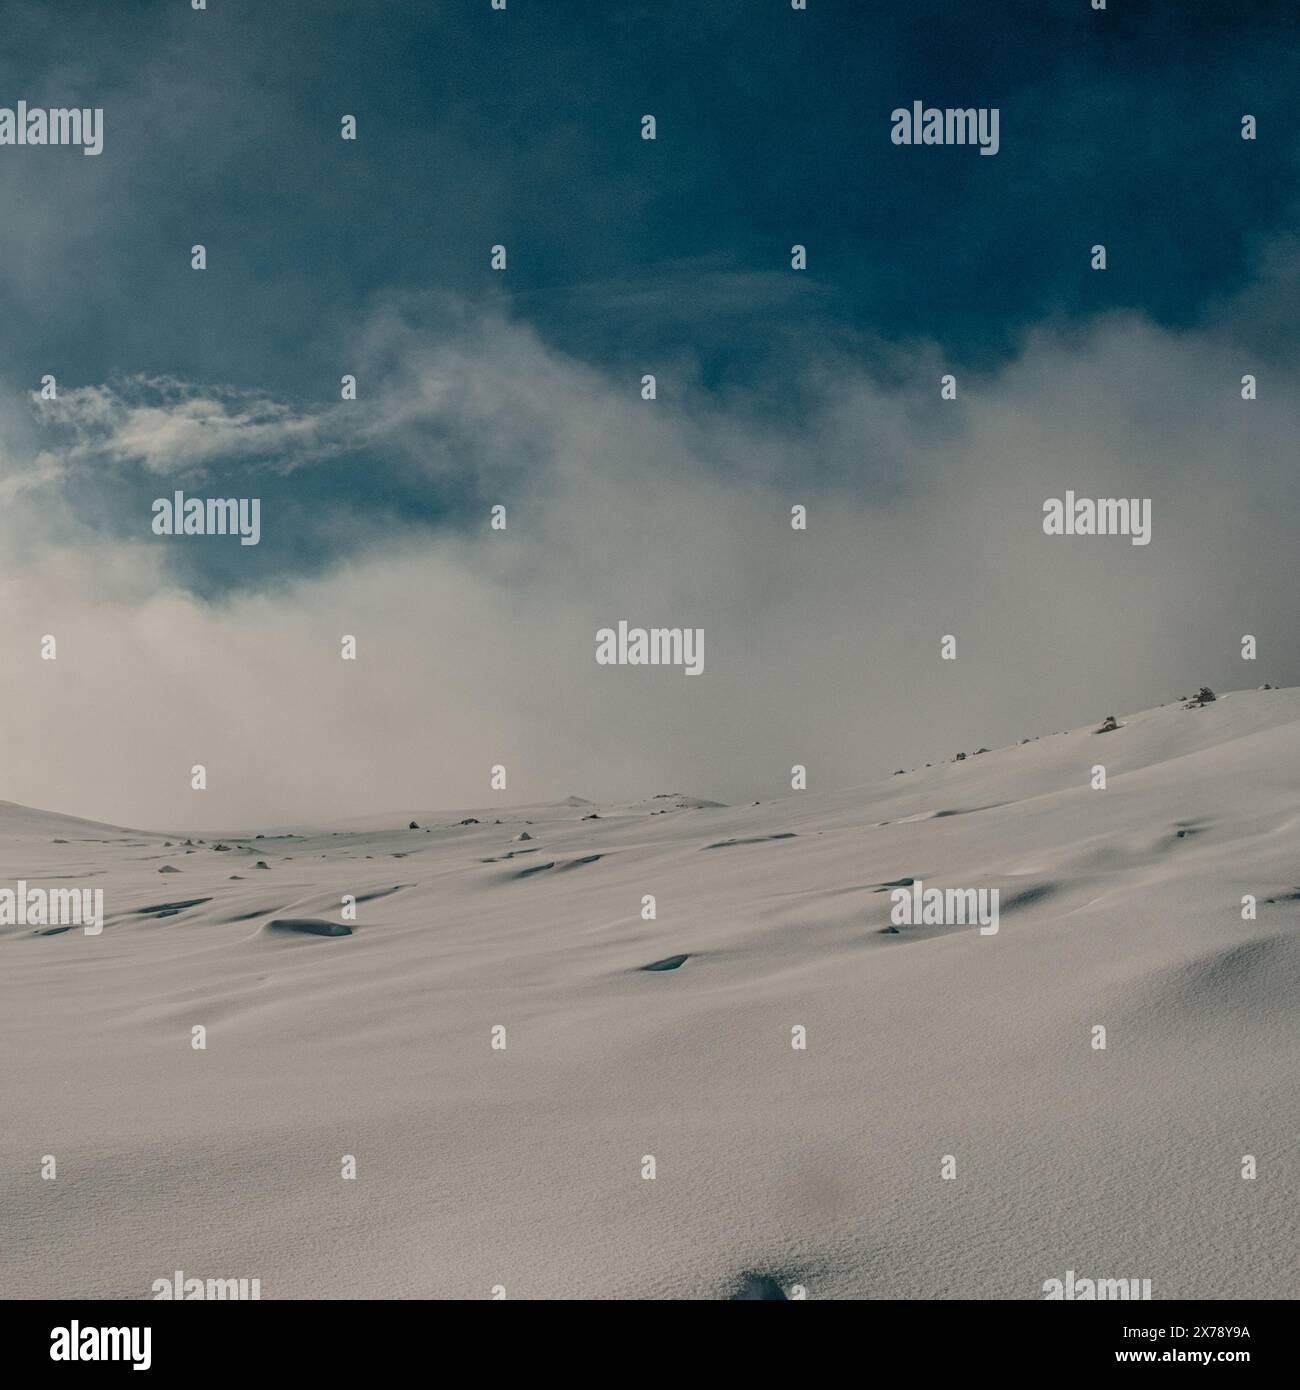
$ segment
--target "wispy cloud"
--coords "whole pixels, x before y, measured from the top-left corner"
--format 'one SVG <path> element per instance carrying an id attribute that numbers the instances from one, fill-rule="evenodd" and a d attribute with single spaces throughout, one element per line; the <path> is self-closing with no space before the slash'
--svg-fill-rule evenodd
<path id="1" fill-rule="evenodd" d="M 187 474 L 200 478 L 207 465 L 235 460 L 261 460 L 280 471 L 301 462 L 327 456 L 343 446 L 350 429 L 345 413 L 336 408 L 306 411 L 256 393 L 226 387 L 196 386 L 164 377 L 135 376 L 108 384 L 62 388 L 54 400 L 43 400 L 39 391 L 32 394 L 40 424 L 55 443 L 40 456 L 42 472 L 53 457 L 67 468 L 135 465 L 157 475 Z"/>

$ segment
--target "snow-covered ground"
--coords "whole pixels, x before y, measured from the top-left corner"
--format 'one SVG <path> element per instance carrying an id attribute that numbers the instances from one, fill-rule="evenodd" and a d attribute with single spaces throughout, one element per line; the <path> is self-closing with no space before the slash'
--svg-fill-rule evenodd
<path id="1" fill-rule="evenodd" d="M 1154 1297 L 1296 1297 L 1300 1178 L 1300 689 L 1237 692 L 1196 710 L 1178 703 L 1035 741 L 921 769 L 855 790 L 724 808 L 673 794 L 635 803 L 417 812 L 290 837 L 234 839 L 131 832 L 0 803 L 0 886 L 103 887 L 104 932 L 0 926 L 1 1296 L 147 1296 L 159 1277 L 259 1277 L 264 1298 L 371 1296 L 464 1297 L 726 1297 L 760 1276 L 810 1297 L 1038 1297 L 1051 1277 L 1150 1278 Z M 889 926 L 892 882 L 908 877 L 936 887 L 998 888 L 1001 928 Z M 323 936 L 270 926 L 278 919 L 342 922 L 344 894 L 359 900 L 351 936 Z"/>

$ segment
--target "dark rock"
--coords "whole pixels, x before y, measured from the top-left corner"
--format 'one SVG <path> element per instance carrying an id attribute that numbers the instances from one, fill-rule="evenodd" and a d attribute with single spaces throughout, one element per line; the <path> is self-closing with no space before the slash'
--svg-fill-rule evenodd
<path id="1" fill-rule="evenodd" d="M 679 954 L 639 967 L 640 971 L 657 973 L 676 970 L 690 958 L 688 954 Z"/>
<path id="2" fill-rule="evenodd" d="M 270 930 L 326 937 L 343 937 L 352 935 L 352 928 L 346 924 L 330 922 L 321 919 L 290 918 L 271 920 L 268 925 Z"/>

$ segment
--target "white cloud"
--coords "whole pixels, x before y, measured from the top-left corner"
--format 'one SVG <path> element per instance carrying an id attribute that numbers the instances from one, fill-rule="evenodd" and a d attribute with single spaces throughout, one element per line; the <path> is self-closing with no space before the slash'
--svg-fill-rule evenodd
<path id="1" fill-rule="evenodd" d="M 904 384 L 887 387 L 841 359 L 808 364 L 818 383 L 815 407 L 794 424 L 673 382 L 650 404 L 637 387 L 550 351 L 531 331 L 492 316 L 437 321 L 391 309 L 372 324 L 362 356 L 373 407 L 312 414 L 211 389 L 169 386 L 147 404 L 117 389 L 84 388 L 75 396 L 80 466 L 133 459 L 151 470 L 267 455 L 269 468 L 363 445 L 388 467 L 473 489 L 483 520 L 462 535 L 407 534 L 367 548 L 333 571 L 205 605 L 178 593 L 144 535 L 88 535 L 70 493 L 61 512 L 25 493 L 23 524 L 42 546 L 0 558 L 1 720 L 16 734 L 0 796 L 123 822 L 164 826 L 228 826 L 356 816 L 387 808 L 487 804 L 489 766 L 508 766 L 510 800 L 691 791 L 733 801 L 781 794 L 797 761 L 819 789 L 1175 697 L 1185 686 L 1298 681 L 1292 444 L 1297 434 L 1295 368 L 1265 362 L 1261 400 L 1241 402 L 1237 379 L 1253 365 L 1225 329 L 1178 335 L 1120 316 L 1063 335 L 1037 334 L 1004 370 L 983 380 L 959 370 L 959 401 L 939 401 L 937 356 L 921 346 L 899 360 Z M 594 631 L 616 619 L 706 628 L 705 675 L 595 667 Z M 1153 544 L 1043 537 L 1041 502 L 1069 487 L 1081 494 L 1153 497 Z M 1245 631 L 1260 637 L 1261 660 L 1247 668 L 1236 645 Z M 39 636 L 59 635 L 58 663 L 37 660 Z M 488 506 L 509 506 L 508 532 L 487 529 Z M 188 769 L 205 762 L 211 790 L 190 793 Z M 809 506 L 809 533 L 790 531 L 789 507 Z M 959 661 L 939 662 L 939 638 L 958 635 Z M 358 636 L 360 661 L 339 660 L 342 634 Z"/>
<path id="2" fill-rule="evenodd" d="M 60 459 L 64 467 L 136 464 L 155 474 L 196 473 L 213 462 L 265 458 L 281 469 L 301 460 L 323 457 L 337 449 L 349 423 L 337 408 L 305 413 L 264 396 L 225 388 L 197 387 L 169 379 L 136 376 L 109 384 L 64 388 L 49 402 L 33 392 L 42 426 L 60 440 L 56 455 L 46 451 L 44 457 Z"/>

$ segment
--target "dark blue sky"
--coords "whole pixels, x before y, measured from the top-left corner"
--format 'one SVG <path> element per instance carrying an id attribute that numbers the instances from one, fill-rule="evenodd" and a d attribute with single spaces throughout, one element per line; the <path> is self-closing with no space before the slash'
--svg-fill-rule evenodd
<path id="1" fill-rule="evenodd" d="M 433 339 L 445 320 L 484 310 L 534 330 L 548 348 L 629 382 L 654 369 L 670 393 L 794 429 L 824 403 L 825 362 L 849 362 L 888 381 L 900 344 L 933 341 L 945 362 L 969 374 L 998 368 L 1038 324 L 1060 329 L 1115 309 L 1135 310 L 1164 326 L 1190 326 L 1258 276 L 1262 254 L 1295 228 L 1300 27 L 1291 4 L 1117 3 L 1098 13 L 1085 0 L 880 4 L 814 0 L 800 13 L 781 0 L 620 3 L 592 0 L 512 0 L 503 14 L 483 0 L 380 3 L 213 0 L 203 13 L 178 0 L 48 5 L 6 0 L 0 102 L 104 107 L 104 154 L 0 149 L 0 390 L 27 393 L 51 370 L 65 389 L 140 376 L 259 393 L 303 412 L 330 409 L 376 314 L 395 304 L 422 316 Z M 215 469 L 225 490 L 269 499 L 267 543 L 251 554 L 214 546 L 173 547 L 178 576 L 208 594 L 330 564 L 342 548 L 340 511 L 351 513 L 348 547 L 399 528 L 453 526 L 480 515 L 483 494 L 472 441 L 436 438 L 429 445 L 465 459 L 437 482 L 355 442 L 314 459 L 310 488 L 284 482 L 277 455 L 242 452 Z M 912 103 L 1000 108 L 1000 151 L 893 145 L 889 112 Z M 122 458 L 76 477 L 81 515 L 112 527 L 146 512 L 159 479 Z M 1275 298 L 1239 330 L 1273 353 L 1293 345 L 1295 313 Z M 363 381 L 356 420 L 376 402 L 375 371 Z M 489 247 L 508 246 L 508 272 L 490 270 Z M 1089 269 L 1092 243 L 1108 246 L 1108 271 Z M 793 243 L 808 247 L 807 272 L 789 269 Z M 209 269 L 189 268 L 193 243 L 207 246 Z M 342 115 L 357 116 L 358 140 L 339 139 Z M 1259 139 L 1240 139 L 1242 114 L 1258 118 Z M 657 140 L 639 138 L 645 113 L 657 117 Z"/>
<path id="2" fill-rule="evenodd" d="M 65 152 L 53 177 L 36 184 L 12 157 L 0 162 L 0 197 L 26 199 L 29 232 L 6 238 L 0 366 L 6 379 L 30 381 L 33 358 L 60 362 L 69 381 L 156 372 L 313 397 L 335 378 L 340 345 L 381 294 L 434 288 L 510 299 L 510 309 L 567 351 L 601 362 L 672 350 L 694 357 L 706 384 L 741 379 L 796 326 L 815 321 L 826 332 L 932 337 L 966 362 L 1007 353 L 1025 324 L 1124 306 L 1179 324 L 1249 277 L 1258 248 L 1293 222 L 1297 140 L 1293 119 L 1300 32 L 1292 4 L 1116 3 L 1100 14 L 1082 0 L 967 5 L 924 0 L 894 6 L 814 0 L 803 14 L 776 0 L 644 4 L 517 0 L 499 14 L 484 0 L 376 4 L 216 0 L 201 14 L 179 0 L 49 6 L 17 3 L 6 7 L 5 101 L 104 105 L 107 149 L 96 161 Z M 912 101 L 1001 108 L 1001 153 L 895 147 L 889 141 L 889 110 Z M 501 240 L 511 251 L 507 276 L 489 272 L 488 246 Z M 1109 272 L 1091 273 L 1086 249 L 1095 239 L 1109 246 Z M 789 246 L 809 246 L 807 276 L 788 271 Z M 210 271 L 190 272 L 188 246 L 208 245 Z M 342 113 L 359 117 L 358 142 L 338 139 Z M 1242 113 L 1258 116 L 1260 139 L 1240 140 Z M 645 112 L 659 121 L 654 144 L 638 138 Z M 41 255 L 51 233 L 65 255 Z"/>

